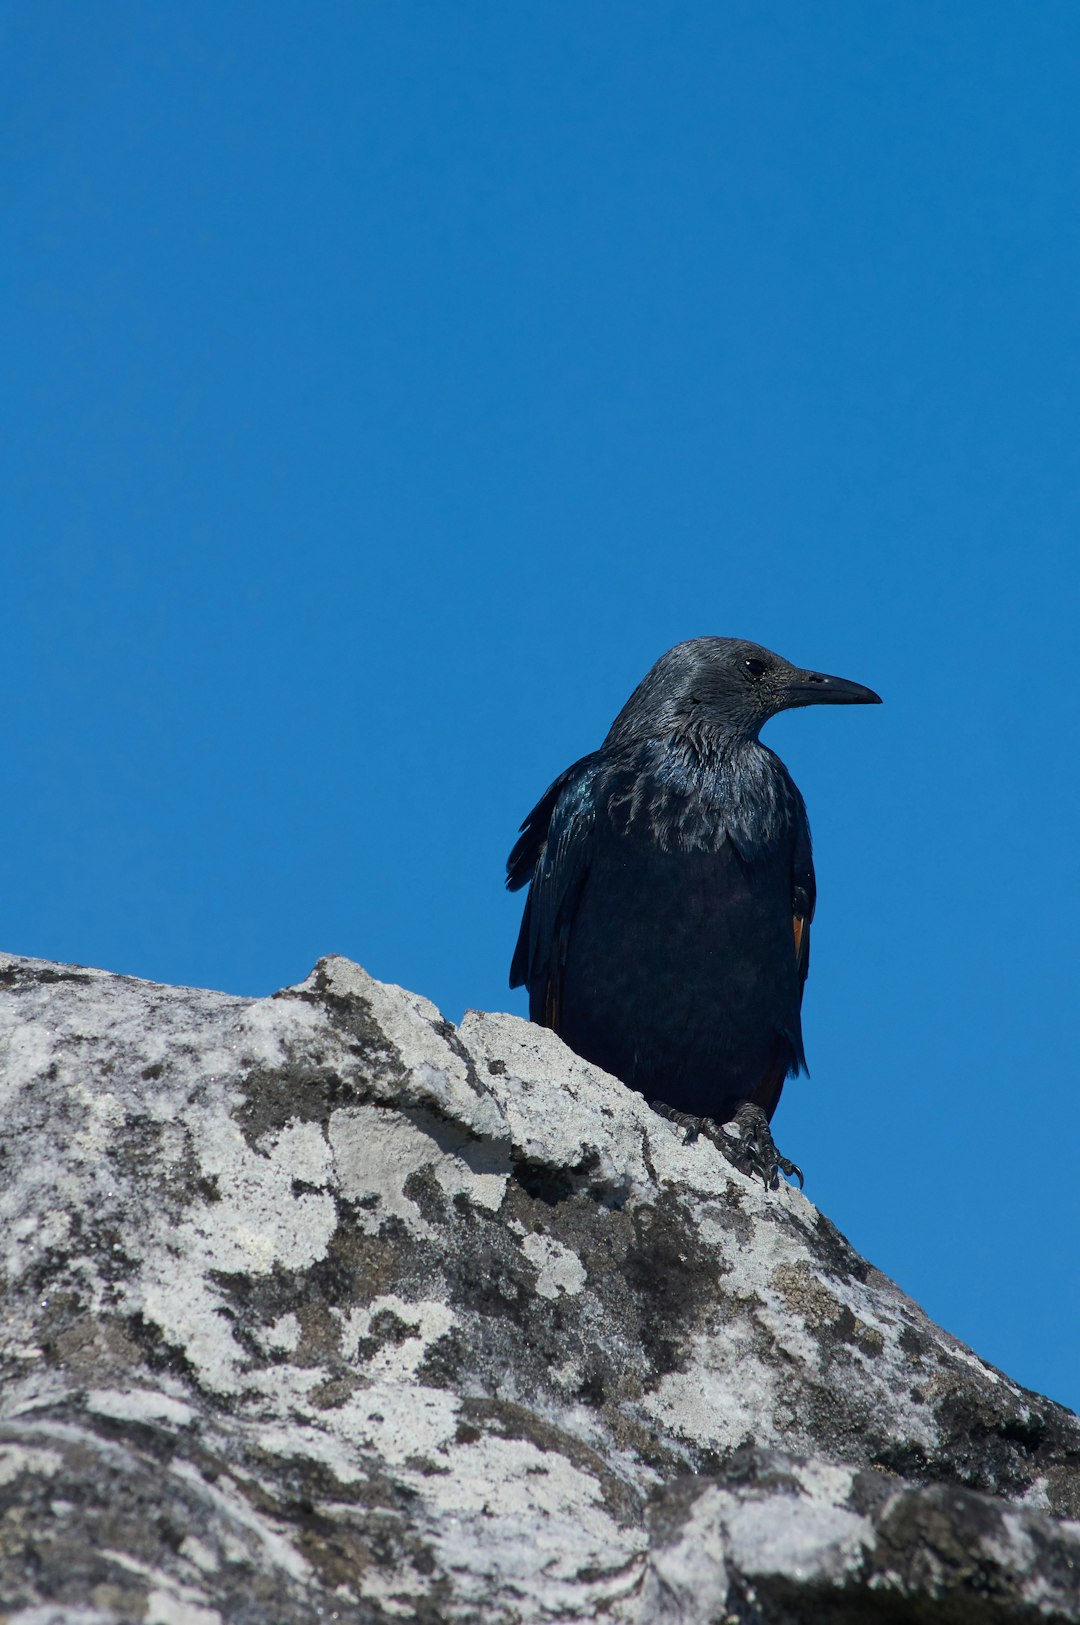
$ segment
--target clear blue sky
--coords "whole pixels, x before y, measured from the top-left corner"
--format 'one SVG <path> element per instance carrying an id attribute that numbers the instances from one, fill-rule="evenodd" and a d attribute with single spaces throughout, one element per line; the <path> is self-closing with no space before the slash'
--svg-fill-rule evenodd
<path id="1" fill-rule="evenodd" d="M 1080 1406 L 1077 758 L 1077 636 L 1080 521 L 1080 10 L 1071 3 L 556 3 L 62 4 L 2 4 L 2 586 L 4 834 L 0 847 L 0 940 L 8 950 L 255 995 L 299 979 L 329 950 L 431 996 L 455 1019 L 466 1006 L 523 1009 L 505 982 L 521 902 L 502 893 L 502 863 L 520 819 L 556 772 L 597 743 L 630 689 L 667 645 L 700 632 L 743 635 L 881 691 L 882 709 L 794 713 L 769 730 L 806 795 L 816 836 L 820 898 L 805 1022 L 812 1077 L 788 1085 L 776 1122 L 779 1143 L 807 1169 L 809 1193 L 865 1253 L 954 1331 L 1024 1382 Z"/>

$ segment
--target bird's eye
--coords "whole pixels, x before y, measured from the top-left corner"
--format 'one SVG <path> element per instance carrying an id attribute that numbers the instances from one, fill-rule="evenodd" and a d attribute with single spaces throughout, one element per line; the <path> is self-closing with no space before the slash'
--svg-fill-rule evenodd
<path id="1" fill-rule="evenodd" d="M 751 657 L 744 660 L 744 664 L 746 671 L 751 678 L 756 681 L 763 677 L 767 669 L 766 665 L 762 660 Z"/>

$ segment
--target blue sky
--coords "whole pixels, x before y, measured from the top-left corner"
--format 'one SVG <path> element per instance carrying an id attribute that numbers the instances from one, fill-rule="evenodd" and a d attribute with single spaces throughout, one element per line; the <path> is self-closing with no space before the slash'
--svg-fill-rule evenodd
<path id="1" fill-rule="evenodd" d="M 632 686 L 667 645 L 702 632 L 745 636 L 881 691 L 882 709 L 793 713 L 768 730 L 805 793 L 815 833 L 820 894 L 805 1023 L 812 1078 L 789 1083 L 775 1123 L 779 1143 L 807 1169 L 809 1193 L 860 1249 L 951 1329 L 1024 1383 L 1080 1406 L 1078 1224 L 1076 737 L 1080 387 L 1080 12 L 1070 3 L 628 3 L 142 4 L 1 4 L 2 244 L 4 839 L 0 846 L 0 939 L 7 950 L 257 995 L 299 979 L 329 950 L 431 996 L 455 1019 L 467 1007 L 524 1009 L 505 984 L 521 901 L 502 893 L 502 865 L 519 821 L 556 772 L 597 743 Z"/>

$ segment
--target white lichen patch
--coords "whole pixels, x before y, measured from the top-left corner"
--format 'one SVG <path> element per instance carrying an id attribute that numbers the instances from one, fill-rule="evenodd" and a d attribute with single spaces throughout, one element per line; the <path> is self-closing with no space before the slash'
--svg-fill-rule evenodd
<path id="1" fill-rule="evenodd" d="M 437 1300 L 410 1301 L 393 1294 L 384 1294 L 374 1299 L 369 1305 L 353 1309 L 343 1324 L 341 1352 L 346 1359 L 356 1359 L 360 1340 L 378 1335 L 379 1316 L 386 1315 L 405 1330 L 380 1346 L 375 1353 L 363 1366 L 364 1375 L 373 1382 L 382 1381 L 412 1382 L 431 1344 L 457 1323 L 457 1316 L 447 1305 Z"/>
<path id="2" fill-rule="evenodd" d="M 273 1162 L 290 1169 L 292 1180 L 317 1187 L 325 1186 L 331 1179 L 333 1158 L 330 1147 L 319 1125 L 313 1122 L 294 1119 L 277 1132 L 264 1135 L 257 1143 L 256 1151 Z M 200 1159 L 209 1172 L 205 1155 Z"/>
<path id="3" fill-rule="evenodd" d="M 124 1390 L 92 1389 L 86 1396 L 86 1407 L 95 1413 L 124 1421 L 163 1423 L 173 1427 L 188 1427 L 197 1417 L 197 1412 L 189 1405 L 171 1396 L 152 1390 L 133 1388 Z"/>
<path id="4" fill-rule="evenodd" d="M 293 1123 L 257 1151 L 251 1148 L 237 1125 L 227 1117 L 199 1124 L 198 1147 L 201 1172 L 217 1181 L 217 1200 L 195 1202 L 177 1235 L 177 1251 L 202 1270 L 267 1272 L 276 1264 L 289 1269 L 304 1268 L 325 1255 L 326 1246 L 336 1227 L 336 1210 L 332 1197 L 318 1192 L 293 1195 L 294 1179 L 324 1184 L 329 1168 L 329 1152 L 315 1124 Z"/>
<path id="5" fill-rule="evenodd" d="M 279 1456 L 299 1455 L 328 1467 L 343 1485 L 366 1478 L 374 1457 L 395 1468 L 404 1468 L 411 1459 L 439 1456 L 453 1440 L 458 1423 L 461 1401 L 447 1391 L 392 1381 L 381 1381 L 357 1390 L 341 1405 L 321 1413 L 307 1425 L 289 1422 L 257 1424 L 256 1431 L 260 1449 Z"/>
<path id="6" fill-rule="evenodd" d="M 292 1353 L 299 1345 L 302 1333 L 300 1322 L 296 1314 L 290 1311 L 276 1319 L 273 1323 L 258 1334 L 258 1341 L 268 1350 Z"/>
<path id="7" fill-rule="evenodd" d="M 782 1574 L 802 1583 L 825 1578 L 834 1582 L 858 1567 L 866 1547 L 874 1542 L 871 1521 L 822 1497 L 778 1495 L 760 1499 L 724 1497 L 723 1518 L 731 1560 L 746 1575 Z"/>
<path id="8" fill-rule="evenodd" d="M 416 1480 L 426 1505 L 438 1518 L 434 1549 L 445 1571 L 458 1574 L 463 1604 L 482 1609 L 490 1600 L 490 1584 L 511 1585 L 523 1600 L 521 1620 L 568 1615 L 573 1618 L 622 1617 L 614 1604 L 637 1591 L 644 1545 L 639 1529 L 620 1524 L 607 1509 L 598 1481 L 555 1450 L 541 1450 L 529 1440 L 484 1435 L 473 1443 L 456 1446 L 449 1453 L 450 1474 Z M 483 1567 L 467 1555 L 482 1544 Z"/>
<path id="9" fill-rule="evenodd" d="M 193 1137 L 199 1149 L 201 1174 L 215 1181 L 217 1200 L 193 1200 L 183 1221 L 175 1228 L 159 1220 L 130 1244 L 146 1260 L 137 1307 L 160 1327 L 167 1341 L 180 1346 L 208 1385 L 226 1393 L 236 1391 L 247 1356 L 232 1336 L 219 1291 L 210 1283 L 211 1272 L 265 1275 L 275 1268 L 302 1269 L 323 1258 L 338 1221 L 334 1198 L 319 1191 L 293 1194 L 297 1166 L 325 1180 L 330 1155 L 315 1125 L 294 1123 L 267 1141 L 266 1150 L 254 1151 L 232 1119 L 223 1114 L 200 1119 Z"/>
<path id="10" fill-rule="evenodd" d="M 502 1201 L 510 1169 L 503 1149 L 478 1140 L 467 1132 L 439 1122 L 420 1112 L 408 1117 L 373 1105 L 342 1108 L 333 1114 L 328 1129 L 337 1179 L 344 1194 L 362 1206 L 356 1221 L 373 1234 L 389 1215 L 402 1219 L 413 1233 L 422 1237 L 433 1233 L 415 1201 L 405 1193 L 405 1183 L 415 1174 L 430 1172 L 447 1198 L 463 1195 L 476 1205 L 496 1212 Z"/>
<path id="11" fill-rule="evenodd" d="M 809 1461 L 794 1464 L 793 1474 L 809 1497 L 826 1501 L 842 1507 L 848 1502 L 856 1474 L 851 1467 L 820 1461 Z"/>
<path id="12" fill-rule="evenodd" d="M 218 1558 L 214 1550 L 198 1537 L 192 1534 L 187 1534 L 179 1546 L 180 1555 L 204 1574 L 211 1574 L 220 1567 Z"/>
<path id="13" fill-rule="evenodd" d="M 235 1394 L 242 1385 L 240 1374 L 248 1358 L 232 1337 L 227 1320 L 222 1313 L 222 1297 L 200 1278 L 187 1278 L 154 1259 L 146 1266 L 137 1290 L 130 1295 L 143 1316 L 159 1328 L 164 1342 L 181 1348 L 204 1386 L 221 1394 Z"/>
<path id="14" fill-rule="evenodd" d="M 235 1041 L 247 1067 L 275 1071 L 288 1062 L 290 1056 L 303 1051 L 311 1044 L 319 1042 L 324 1025 L 319 1008 L 301 1001 L 289 1002 L 265 999 L 246 1002 L 237 1013 L 234 1029 Z"/>
<path id="15" fill-rule="evenodd" d="M 51 1477 L 63 1467 L 63 1457 L 58 1453 L 47 1448 L 9 1444 L 0 1446 L 0 1487 L 8 1485 L 23 1474 L 31 1474 L 43 1477 Z"/>
<path id="16" fill-rule="evenodd" d="M 242 1373 L 237 1389 L 249 1399 L 260 1398 L 268 1407 L 267 1414 L 277 1415 L 304 1414 L 312 1409 L 311 1395 L 325 1386 L 328 1374 L 324 1367 L 283 1361 L 278 1361 Z"/>
<path id="17" fill-rule="evenodd" d="M 522 1251 L 537 1271 L 535 1290 L 541 1297 L 552 1299 L 565 1294 L 574 1295 L 581 1292 L 587 1279 L 586 1270 L 577 1254 L 552 1237 L 538 1233 L 531 1233 L 522 1241 Z"/>
<path id="18" fill-rule="evenodd" d="M 384 1381 L 374 1383 L 359 1392 L 333 1416 L 338 1433 L 376 1450 L 379 1456 L 398 1466 L 404 1465 L 411 1457 L 431 1455 L 446 1447 L 456 1431 L 460 1410 L 460 1398 L 443 1390 Z"/>
<path id="19" fill-rule="evenodd" d="M 772 1419 L 778 1400 L 778 1375 L 758 1358 L 747 1326 L 735 1325 L 727 1348 L 703 1338 L 695 1339 L 694 1356 L 685 1369 L 667 1373 L 654 1390 L 643 1396 L 643 1409 L 666 1431 L 693 1443 L 696 1447 L 730 1451 L 750 1441 L 772 1444 L 780 1442 Z"/>
<path id="20" fill-rule="evenodd" d="M 176 1586 L 167 1588 L 159 1586 L 147 1595 L 145 1620 L 147 1625 L 222 1625 L 222 1616 L 217 1610 L 206 1606 Z"/>

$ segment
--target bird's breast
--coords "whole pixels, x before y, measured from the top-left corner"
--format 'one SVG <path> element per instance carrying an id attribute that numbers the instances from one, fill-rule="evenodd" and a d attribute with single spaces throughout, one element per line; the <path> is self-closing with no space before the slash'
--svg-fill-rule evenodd
<path id="1" fill-rule="evenodd" d="M 746 862 L 764 858 L 791 838 L 797 793 L 780 761 L 756 741 L 726 752 L 702 752 L 677 743 L 649 741 L 639 752 L 636 760 L 613 770 L 605 790 L 606 814 L 616 832 L 632 839 L 644 839 L 666 852 L 715 852 L 728 841 Z"/>

